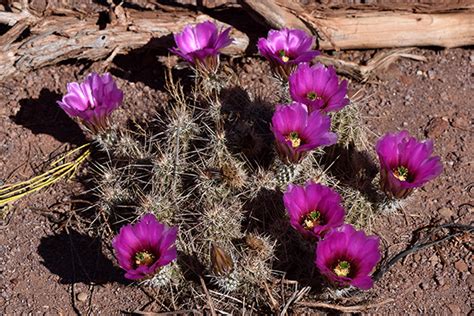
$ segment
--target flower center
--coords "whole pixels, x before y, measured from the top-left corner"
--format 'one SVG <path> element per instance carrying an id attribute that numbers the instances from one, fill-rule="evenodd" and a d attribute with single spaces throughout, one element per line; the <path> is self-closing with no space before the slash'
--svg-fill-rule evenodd
<path id="1" fill-rule="evenodd" d="M 286 53 L 283 49 L 278 52 L 281 59 L 284 63 L 288 62 L 290 59 L 286 54 Z"/>
<path id="2" fill-rule="evenodd" d="M 308 92 L 306 96 L 308 100 L 312 101 L 316 100 L 317 96 L 318 95 L 314 92 Z"/>
<path id="3" fill-rule="evenodd" d="M 349 275 L 350 271 L 350 263 L 346 261 L 339 261 L 339 262 L 333 271 L 334 271 L 337 276 L 342 277 L 346 277 Z"/>
<path id="4" fill-rule="evenodd" d="M 316 226 L 320 225 L 321 223 L 321 216 L 320 212 L 315 210 L 316 211 L 312 211 L 304 216 L 302 221 L 302 225 L 305 230 L 311 230 Z"/>
<path id="5" fill-rule="evenodd" d="M 136 253 L 134 259 L 135 259 L 135 263 L 137 266 L 141 266 L 143 265 L 148 266 L 152 265 L 155 261 L 155 256 L 151 253 L 148 251 L 142 251 Z"/>
<path id="6" fill-rule="evenodd" d="M 407 168 L 403 166 L 399 166 L 393 170 L 393 174 L 398 180 L 403 181 L 407 181 L 409 176 L 409 173 L 408 168 Z"/>
<path id="7" fill-rule="evenodd" d="M 302 141 L 297 132 L 291 132 L 286 138 L 286 140 L 291 142 L 292 147 L 295 148 L 299 147 L 301 145 L 301 141 Z"/>

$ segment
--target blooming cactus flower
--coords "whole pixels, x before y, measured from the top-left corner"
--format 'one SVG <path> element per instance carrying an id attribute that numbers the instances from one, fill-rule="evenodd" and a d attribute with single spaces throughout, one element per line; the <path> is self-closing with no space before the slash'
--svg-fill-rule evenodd
<path id="1" fill-rule="evenodd" d="M 399 199 L 407 197 L 416 187 L 420 187 L 430 180 L 440 175 L 443 169 L 439 156 L 430 157 L 433 152 L 433 142 L 429 140 L 419 142 L 415 137 L 411 137 L 407 131 L 402 131 L 397 133 L 384 135 L 376 144 L 376 151 L 379 157 L 380 163 L 380 181 L 381 189 L 391 198 L 395 198 Z"/>
<path id="2" fill-rule="evenodd" d="M 177 256 L 177 251 L 175 245 L 177 234 L 177 228 L 170 228 L 159 222 L 153 214 L 146 214 L 135 225 L 127 225 L 121 228 L 119 233 L 113 240 L 112 244 L 120 267 L 126 271 L 125 277 L 132 280 L 137 280 L 151 277 L 158 272 L 160 268 L 175 260 Z"/>
<path id="3" fill-rule="evenodd" d="M 272 118 L 272 124 L 271 128 L 276 139 L 277 150 L 281 160 L 285 163 L 299 163 L 309 151 L 321 146 L 325 146 L 335 144 L 337 140 L 337 135 L 329 131 L 331 123 L 330 117 L 318 111 L 309 113 L 306 105 L 295 102 L 288 105 L 277 105 L 276 110 Z"/>
<path id="4" fill-rule="evenodd" d="M 339 194 L 326 186 L 309 181 L 305 186 L 302 186 L 290 184 L 283 197 L 285 208 L 287 209 L 290 219 L 290 224 L 294 228 L 307 237 L 312 237 L 321 238 L 329 229 L 342 225 L 344 220 L 345 212 L 341 204 L 341 198 Z"/>
<path id="5" fill-rule="evenodd" d="M 302 63 L 297 68 L 289 77 L 289 88 L 291 96 L 293 100 L 307 105 L 310 111 L 317 110 L 321 110 L 325 112 L 338 111 L 348 104 L 350 100 L 346 97 L 347 91 L 347 80 L 342 80 L 339 84 L 336 72 L 332 66 L 327 68 L 321 64 L 317 64 L 311 67 L 308 63 Z"/>
<path id="6" fill-rule="evenodd" d="M 280 30 L 270 30 L 268 34 L 267 38 L 260 38 L 258 41 L 257 46 L 260 53 L 263 56 L 271 63 L 273 71 L 283 79 L 287 79 L 290 74 L 299 63 L 311 61 L 315 56 L 319 55 L 319 51 L 311 50 L 314 43 L 314 38 L 306 34 L 303 30 L 284 28 Z"/>
<path id="7" fill-rule="evenodd" d="M 329 281 L 337 286 L 344 287 L 351 285 L 364 290 L 370 289 L 373 285 L 371 274 L 381 257 L 379 247 L 380 241 L 378 236 L 368 236 L 362 231 L 357 231 L 351 225 L 345 224 L 332 230 L 326 234 L 323 240 L 319 241 L 316 248 L 316 258 L 315 263 L 321 274 L 326 277 Z"/>
<path id="8" fill-rule="evenodd" d="M 101 129 L 106 128 L 109 115 L 119 106 L 123 99 L 123 94 L 122 90 L 118 89 L 114 80 L 110 74 L 106 73 L 102 75 L 95 73 L 90 73 L 82 83 L 72 82 L 67 84 L 67 94 L 63 96 L 62 100 L 57 102 L 60 107 L 71 117 L 77 117 L 81 119 L 83 123 L 93 131 L 97 132 Z"/>
<path id="9" fill-rule="evenodd" d="M 219 53 L 221 49 L 231 44 L 233 40 L 229 36 L 231 29 L 230 27 L 224 30 L 219 32 L 216 25 L 210 21 L 206 21 L 193 26 L 187 25 L 182 32 L 174 35 L 175 42 L 177 47 L 171 49 L 172 52 L 178 55 L 193 65 L 195 65 L 197 69 L 210 73 L 216 73 L 219 63 Z"/>

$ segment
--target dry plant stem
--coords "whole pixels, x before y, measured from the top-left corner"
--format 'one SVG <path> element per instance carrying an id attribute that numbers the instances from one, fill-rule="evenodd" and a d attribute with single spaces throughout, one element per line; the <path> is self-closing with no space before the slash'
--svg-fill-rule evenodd
<path id="1" fill-rule="evenodd" d="M 161 40 L 159 39 L 180 31 L 187 25 L 213 19 L 206 15 L 194 15 L 156 12 L 127 10 L 126 14 L 127 18 L 126 25 L 119 24 L 109 25 L 103 30 L 99 30 L 97 23 L 98 16 L 83 18 L 78 17 L 73 11 L 65 16 L 55 16 L 37 17 L 27 13 L 16 14 L 3 12 L 0 16 L 0 21 L 15 26 L 0 38 L 0 43 L 5 43 L 0 48 L 0 80 L 19 71 L 28 71 L 69 59 L 80 59 L 99 60 L 111 55 L 119 46 L 122 53 L 148 45 L 150 47 L 167 47 L 171 45 L 169 39 Z M 223 50 L 225 54 L 238 55 L 243 54 L 248 45 L 249 41 L 247 36 L 234 28 L 230 34 L 235 40 L 232 45 Z M 31 34 L 18 42 L 14 42 L 23 31 L 29 27 Z M 229 25 L 216 21 L 220 27 L 229 27 Z"/>
<path id="2" fill-rule="evenodd" d="M 208 303 L 210 310 L 212 316 L 217 316 L 212 298 L 210 295 L 204 280 L 201 275 L 199 277 L 201 284 L 202 287 L 204 291 L 208 301 Z"/>
<path id="3" fill-rule="evenodd" d="M 354 313 L 359 312 L 378 307 L 395 301 L 395 299 L 390 298 L 377 303 L 362 305 L 344 306 L 342 305 L 332 304 L 321 302 L 305 302 L 305 301 L 297 303 L 297 305 L 306 307 L 315 308 L 322 308 L 336 310 L 341 311 L 339 312 Z"/>
<path id="4" fill-rule="evenodd" d="M 137 311 L 133 311 L 132 314 L 147 316 L 164 316 L 185 315 L 203 315 L 202 312 L 201 312 L 197 310 L 190 309 L 186 310 L 179 310 L 168 312 L 151 312 Z"/>

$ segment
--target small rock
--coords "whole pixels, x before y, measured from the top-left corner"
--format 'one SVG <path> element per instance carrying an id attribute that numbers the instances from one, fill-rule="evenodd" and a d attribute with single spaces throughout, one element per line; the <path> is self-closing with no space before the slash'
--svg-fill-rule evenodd
<path id="1" fill-rule="evenodd" d="M 435 254 L 433 254 L 429 259 L 429 260 L 432 264 L 433 265 L 434 265 L 439 262 L 439 257 Z"/>
<path id="2" fill-rule="evenodd" d="M 448 307 L 453 314 L 454 315 L 460 315 L 461 313 L 461 308 L 456 304 L 449 304 Z"/>
<path id="3" fill-rule="evenodd" d="M 424 282 L 421 284 L 421 287 L 423 290 L 427 290 L 429 287 L 429 283 L 428 282 Z"/>
<path id="4" fill-rule="evenodd" d="M 472 55 L 470 55 L 470 62 L 474 64 L 474 54 Z"/>
<path id="5" fill-rule="evenodd" d="M 450 208 L 446 207 L 443 207 L 438 210 L 438 211 L 441 216 L 446 219 L 450 219 L 454 214 L 454 213 Z"/>
<path id="6" fill-rule="evenodd" d="M 435 74 L 434 70 L 429 70 L 427 73 L 427 74 L 430 80 L 431 78 L 431 80 L 435 79 Z"/>
<path id="7" fill-rule="evenodd" d="M 77 300 L 81 302 L 85 302 L 87 300 L 88 296 L 87 294 L 83 292 L 79 292 L 77 295 Z"/>
<path id="8" fill-rule="evenodd" d="M 453 120 L 452 125 L 453 127 L 463 129 L 469 129 L 471 126 L 471 124 L 467 118 L 462 116 L 458 116 Z"/>
<path id="9" fill-rule="evenodd" d="M 448 100 L 449 102 L 449 96 L 447 92 L 446 91 L 442 91 L 440 95 L 440 97 L 442 100 L 447 102 Z"/>
<path id="10" fill-rule="evenodd" d="M 421 76 L 423 75 L 423 71 L 419 70 L 417 70 L 416 73 L 416 75 Z"/>
<path id="11" fill-rule="evenodd" d="M 474 275 L 470 274 L 468 278 L 467 279 L 467 283 L 471 291 L 473 291 L 474 289 Z"/>
<path id="12" fill-rule="evenodd" d="M 253 69 L 252 65 L 250 64 L 246 64 L 243 66 L 243 70 L 247 73 L 251 73 Z"/>
<path id="13" fill-rule="evenodd" d="M 436 138 L 440 136 L 445 132 L 449 125 L 448 120 L 440 117 L 434 117 L 429 123 L 425 131 L 426 136 L 430 138 Z"/>
<path id="14" fill-rule="evenodd" d="M 454 265 L 456 269 L 460 272 L 466 272 L 468 271 L 468 267 L 466 263 L 464 262 L 465 261 L 461 259 L 457 261 Z"/>
<path id="15" fill-rule="evenodd" d="M 443 286 L 445 283 L 444 277 L 440 276 L 436 276 L 435 280 L 439 286 Z"/>

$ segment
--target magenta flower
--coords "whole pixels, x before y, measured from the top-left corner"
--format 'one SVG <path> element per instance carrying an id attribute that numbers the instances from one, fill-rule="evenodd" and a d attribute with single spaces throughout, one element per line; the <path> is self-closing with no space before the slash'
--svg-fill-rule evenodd
<path id="1" fill-rule="evenodd" d="M 423 186 L 425 183 L 441 174 L 443 169 L 439 156 L 430 157 L 433 152 L 433 142 L 430 140 L 420 142 L 415 137 L 411 137 L 407 131 L 402 131 L 398 133 L 384 135 L 376 144 L 376 149 L 380 162 L 380 181 L 381 189 L 391 198 L 401 199 L 406 197 L 412 192 L 414 188 Z"/>
<path id="2" fill-rule="evenodd" d="M 133 280 L 137 280 L 151 277 L 158 272 L 160 268 L 168 264 L 177 258 L 177 251 L 175 245 L 177 234 L 177 228 L 170 228 L 159 222 L 153 214 L 146 214 L 135 225 L 127 225 L 121 228 L 119 233 L 114 239 L 112 243 L 120 267 L 126 271 L 125 277 Z"/>
<path id="3" fill-rule="evenodd" d="M 100 75 L 91 72 L 82 83 L 73 82 L 67 84 L 67 94 L 63 96 L 62 100 L 57 102 L 60 107 L 71 117 L 79 117 L 85 125 L 95 132 L 106 128 L 108 123 L 107 120 L 109 116 L 121 103 L 123 99 L 123 94 L 122 90 L 118 89 L 111 75 L 107 73 Z"/>
<path id="4" fill-rule="evenodd" d="M 285 163 L 299 163 L 309 151 L 321 146 L 325 146 L 335 144 L 337 140 L 337 134 L 330 132 L 331 121 L 329 116 L 318 111 L 309 113 L 306 105 L 295 102 L 288 105 L 277 105 L 276 110 L 272 118 L 272 124 L 271 128 L 276 139 L 276 146 L 281 160 Z"/>
<path id="5" fill-rule="evenodd" d="M 332 283 L 337 286 L 344 287 L 351 285 L 364 290 L 370 289 L 373 285 L 373 281 L 371 275 L 381 256 L 379 248 L 380 241 L 378 236 L 368 236 L 362 231 L 357 231 L 351 225 L 346 224 L 334 229 L 327 233 L 323 240 L 319 241 L 316 248 L 316 258 L 315 263 L 321 274 L 327 278 Z"/>
<path id="6" fill-rule="evenodd" d="M 270 30 L 266 39 L 264 38 L 259 38 L 257 46 L 260 53 L 271 63 L 273 71 L 283 79 L 287 79 L 290 74 L 299 63 L 306 62 L 310 62 L 315 56 L 319 55 L 319 51 L 311 50 L 314 43 L 314 38 L 306 34 L 303 30 L 282 28 L 281 30 Z"/>
<path id="7" fill-rule="evenodd" d="M 321 64 L 317 64 L 311 67 L 306 63 L 302 63 L 297 68 L 289 77 L 289 88 L 291 96 L 293 100 L 307 105 L 310 112 L 317 110 L 321 110 L 325 112 L 338 111 L 348 104 L 350 100 L 346 97 L 347 91 L 347 80 L 342 80 L 339 84 L 336 72 L 332 66 L 327 68 Z"/>
<path id="8" fill-rule="evenodd" d="M 172 52 L 178 55 L 193 65 L 195 65 L 197 69 L 210 73 L 216 73 L 219 63 L 219 54 L 221 49 L 231 44 L 233 40 L 229 36 L 231 29 L 230 27 L 224 30 L 219 32 L 216 25 L 212 21 L 207 21 L 193 26 L 187 25 L 182 32 L 174 35 L 175 42 L 177 47 L 171 49 Z"/>
<path id="9" fill-rule="evenodd" d="M 296 185 L 290 184 L 283 197 L 285 207 L 288 212 L 291 226 L 307 237 L 312 237 L 321 238 L 329 229 L 342 225 L 344 220 L 345 212 L 341 204 L 341 198 L 339 194 L 326 186 L 309 181 L 304 187 Z"/>

